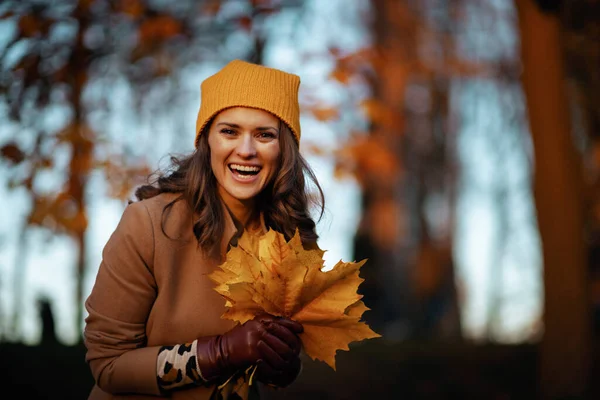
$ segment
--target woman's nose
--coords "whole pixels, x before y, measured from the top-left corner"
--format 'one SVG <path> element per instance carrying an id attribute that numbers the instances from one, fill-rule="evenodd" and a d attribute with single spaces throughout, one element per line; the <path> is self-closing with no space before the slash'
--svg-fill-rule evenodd
<path id="1" fill-rule="evenodd" d="M 248 134 L 241 135 L 241 137 L 237 147 L 237 152 L 239 156 L 245 158 L 252 157 L 256 155 L 256 147 L 252 135 Z"/>

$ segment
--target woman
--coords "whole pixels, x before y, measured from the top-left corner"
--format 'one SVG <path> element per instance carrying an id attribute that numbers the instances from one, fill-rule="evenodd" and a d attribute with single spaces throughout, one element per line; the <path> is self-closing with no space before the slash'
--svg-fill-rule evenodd
<path id="1" fill-rule="evenodd" d="M 315 224 L 309 213 L 309 199 L 305 187 L 305 174 L 313 181 L 320 193 L 321 214 L 323 209 L 323 194 L 314 175 L 299 152 L 300 129 L 298 95 L 300 80 L 296 75 L 235 59 L 202 83 L 200 108 L 196 126 L 195 151 L 185 159 L 173 159 L 173 167 L 151 184 L 136 189 L 137 200 L 127 206 L 118 225 L 106 245 L 94 286 L 85 304 L 88 312 L 84 334 L 86 358 L 96 382 L 89 399 L 149 399 L 158 396 L 176 399 L 215 399 L 225 391 L 218 391 L 256 364 L 255 380 L 271 387 L 286 387 L 296 379 L 301 370 L 299 333 L 304 329 L 298 322 L 263 314 L 242 325 L 220 318 L 225 310 L 225 301 L 215 290 L 207 275 L 223 262 L 227 251 L 245 230 L 260 233 L 272 228 L 290 238 L 297 228 L 307 249 L 316 246 Z"/>

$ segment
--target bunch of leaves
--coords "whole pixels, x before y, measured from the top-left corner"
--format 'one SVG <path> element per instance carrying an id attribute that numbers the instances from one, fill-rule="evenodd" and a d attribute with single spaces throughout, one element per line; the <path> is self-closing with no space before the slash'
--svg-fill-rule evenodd
<path id="1" fill-rule="evenodd" d="M 288 242 L 282 234 L 270 229 L 266 234 L 259 236 L 244 231 L 237 244 L 228 251 L 226 261 L 209 276 L 217 285 L 214 289 L 226 298 L 227 311 L 221 317 L 243 323 L 264 312 L 294 320 L 304 325 L 304 331 L 300 336 L 305 353 L 314 360 L 321 360 L 336 370 L 335 355 L 338 350 L 349 350 L 349 343 L 380 337 L 361 318 L 363 313 L 368 310 L 357 291 L 364 279 L 359 276 L 360 269 L 367 261 L 353 262 L 339 261 L 331 270 L 324 270 L 323 251 L 319 248 L 307 250 L 303 247 L 298 231 Z"/>

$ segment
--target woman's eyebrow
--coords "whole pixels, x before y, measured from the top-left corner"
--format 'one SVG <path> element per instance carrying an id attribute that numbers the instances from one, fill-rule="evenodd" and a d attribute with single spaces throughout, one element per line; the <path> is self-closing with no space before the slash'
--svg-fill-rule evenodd
<path id="1" fill-rule="evenodd" d="M 254 129 L 259 130 L 274 130 L 278 132 L 280 131 L 276 128 L 271 126 L 264 126 L 262 127 L 258 127 Z"/>
<path id="2" fill-rule="evenodd" d="M 217 126 L 221 125 L 225 125 L 230 127 L 239 129 L 240 127 L 240 125 L 234 123 L 226 122 L 220 122 L 216 124 L 218 125 Z M 255 130 L 270 130 L 268 129 L 274 130 L 277 132 L 279 132 L 280 131 L 276 128 L 272 126 L 259 126 L 261 127 L 256 127 Z"/>
<path id="3" fill-rule="evenodd" d="M 227 122 L 221 122 L 217 124 L 217 126 L 222 125 L 226 125 L 230 127 L 236 128 L 240 128 L 240 126 L 236 124 Z"/>

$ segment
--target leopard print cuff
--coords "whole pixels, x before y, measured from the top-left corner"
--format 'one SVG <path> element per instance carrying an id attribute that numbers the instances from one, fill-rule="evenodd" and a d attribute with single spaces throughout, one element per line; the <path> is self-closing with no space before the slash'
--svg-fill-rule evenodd
<path id="1" fill-rule="evenodd" d="M 173 346 L 164 346 L 160 348 L 157 359 L 157 378 L 159 386 L 162 390 L 168 390 L 189 385 L 201 385 L 207 383 L 201 376 L 199 367 L 197 363 L 197 339 L 191 343 L 182 344 Z"/>

